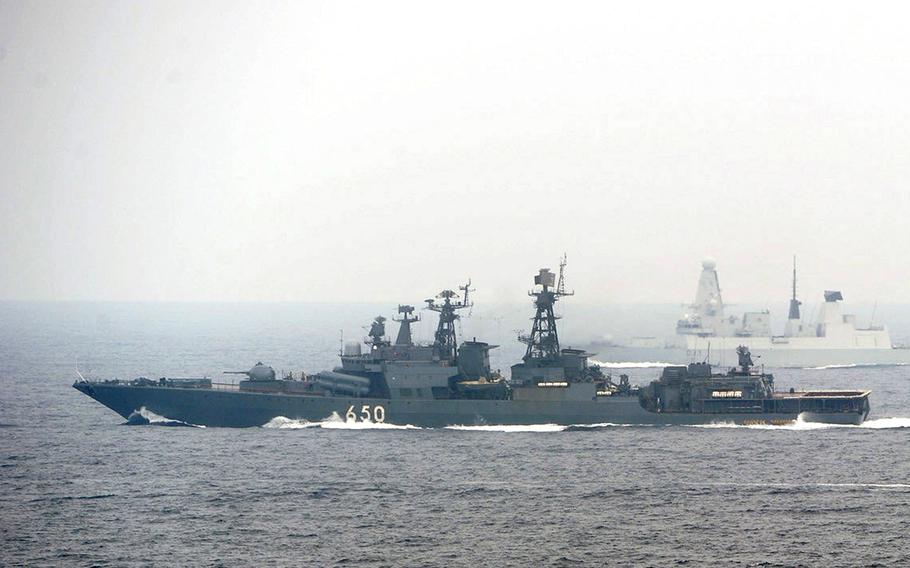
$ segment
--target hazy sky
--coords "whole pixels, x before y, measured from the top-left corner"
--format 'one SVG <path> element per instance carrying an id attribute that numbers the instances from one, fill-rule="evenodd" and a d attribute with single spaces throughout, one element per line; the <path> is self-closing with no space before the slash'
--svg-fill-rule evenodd
<path id="1" fill-rule="evenodd" d="M 788 294 L 791 254 L 798 254 L 802 268 L 801 294 L 813 300 L 825 288 L 842 289 L 848 301 L 910 301 L 910 14 L 903 4 L 810 2 L 529 3 L 261 2 L 2 2 L 0 16 L 0 299 L 418 301 L 470 275 L 482 299 L 521 300 L 538 266 L 552 266 L 567 251 L 570 284 L 584 301 L 683 302 L 693 298 L 702 257 L 716 258 L 726 300 L 779 301 Z"/>

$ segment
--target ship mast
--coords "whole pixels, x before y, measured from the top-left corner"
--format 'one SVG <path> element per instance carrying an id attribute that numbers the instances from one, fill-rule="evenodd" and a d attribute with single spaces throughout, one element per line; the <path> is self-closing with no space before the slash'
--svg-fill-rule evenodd
<path id="1" fill-rule="evenodd" d="M 468 298 L 469 294 L 474 289 L 470 289 L 471 283 L 469 279 L 465 286 L 459 286 L 459 290 L 464 291 L 464 299 L 460 301 L 460 295 L 452 290 L 443 290 L 433 299 L 426 299 L 427 309 L 439 313 L 439 319 L 434 338 L 434 346 L 440 359 L 445 360 L 454 360 L 457 355 L 457 340 L 455 328 L 455 323 L 460 317 L 458 311 L 472 306 Z"/>
<path id="2" fill-rule="evenodd" d="M 398 313 L 402 314 L 401 318 L 394 318 L 392 320 L 400 323 L 399 331 L 394 345 L 405 346 L 409 346 L 413 344 L 410 324 L 419 320 L 419 316 L 410 316 L 414 311 L 414 307 L 409 305 L 398 305 Z"/>
<path id="3" fill-rule="evenodd" d="M 557 360 L 560 355 L 560 348 L 556 323 L 559 318 L 554 312 L 554 305 L 561 296 L 572 296 L 575 292 L 565 292 L 564 275 L 566 263 L 565 254 L 560 262 L 558 282 L 555 275 L 547 268 L 541 268 L 534 278 L 535 286 L 541 286 L 541 290 L 534 290 L 527 292 L 532 298 L 536 309 L 531 334 L 519 336 L 519 340 L 527 344 L 527 349 L 523 361 L 548 361 Z"/>
<path id="4" fill-rule="evenodd" d="M 789 308 L 788 320 L 800 320 L 800 307 L 801 303 L 797 298 L 797 280 L 796 261 L 796 257 L 794 254 L 793 261 L 792 292 Z"/>

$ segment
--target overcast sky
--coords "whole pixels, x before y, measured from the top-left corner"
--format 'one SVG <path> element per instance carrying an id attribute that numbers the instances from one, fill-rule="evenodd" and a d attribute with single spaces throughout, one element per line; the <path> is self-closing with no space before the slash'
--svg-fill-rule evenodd
<path id="1" fill-rule="evenodd" d="M 908 11 L 899 4 L 810 2 L 617 3 L 173 2 L 25 2 L 2 0 L 0 12 L 0 299 L 179 300 L 418 301 L 469 276 L 484 300 L 522 300 L 538 266 L 555 266 L 562 251 L 569 254 L 568 280 L 582 302 L 690 302 L 704 256 L 716 258 L 726 300 L 777 302 L 788 295 L 791 256 L 797 254 L 802 267 L 801 295 L 813 300 L 826 288 L 842 289 L 848 301 L 910 301 L 910 40 Z"/>

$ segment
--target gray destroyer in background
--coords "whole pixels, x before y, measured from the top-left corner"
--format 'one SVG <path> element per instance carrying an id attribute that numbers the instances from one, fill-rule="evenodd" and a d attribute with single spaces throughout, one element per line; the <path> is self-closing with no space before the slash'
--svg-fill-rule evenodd
<path id="1" fill-rule="evenodd" d="M 137 379 L 130 381 L 78 381 L 72 386 L 130 420 L 145 411 L 194 425 L 236 427 L 261 426 L 278 417 L 316 422 L 328 419 L 434 427 L 454 425 L 603 424 L 782 424 L 802 420 L 842 424 L 859 424 L 869 416 L 869 391 L 776 392 L 772 375 L 754 371 L 748 349 L 739 348 L 739 366 L 725 373 L 714 373 L 710 365 L 703 363 L 666 367 L 659 378 L 645 387 L 633 387 L 623 375 L 618 383 L 587 361 L 592 354 L 581 350 L 560 348 L 554 305 L 566 295 L 563 277 L 564 260 L 558 275 L 543 267 L 534 278 L 533 303 L 535 310 L 531 332 L 518 338 L 527 345 L 523 361 L 512 366 L 509 380 L 491 369 L 489 351 L 497 346 L 474 340 L 458 344 L 455 325 L 461 311 L 470 306 L 470 282 L 457 291 L 445 290 L 426 302 L 427 309 L 439 315 L 433 344 L 415 344 L 410 327 L 417 318 L 411 305 L 399 305 L 399 329 L 395 342 L 385 339 L 385 317 L 379 316 L 372 322 L 365 350 L 360 343 L 344 346 L 339 367 L 310 376 L 278 378 L 272 368 L 261 363 L 240 373 L 248 377 L 237 385 L 214 385 L 210 379 Z"/>
<path id="2" fill-rule="evenodd" d="M 900 365 L 910 364 L 910 349 L 895 346 L 886 327 L 882 325 L 859 326 L 855 315 L 843 312 L 844 297 L 840 291 L 826 290 L 815 318 L 804 318 L 801 313 L 801 302 L 797 297 L 796 261 L 794 257 L 791 297 L 783 335 L 773 335 L 769 310 L 746 312 L 740 316 L 731 314 L 725 308 L 715 262 L 711 259 L 703 261 L 694 302 L 688 306 L 679 320 L 673 337 L 634 337 L 607 342 L 592 342 L 589 347 L 597 350 L 602 360 L 614 362 L 649 362 L 682 363 L 695 360 L 722 362 L 736 360 L 735 349 L 743 344 L 767 367 L 814 368 L 841 366 Z"/>

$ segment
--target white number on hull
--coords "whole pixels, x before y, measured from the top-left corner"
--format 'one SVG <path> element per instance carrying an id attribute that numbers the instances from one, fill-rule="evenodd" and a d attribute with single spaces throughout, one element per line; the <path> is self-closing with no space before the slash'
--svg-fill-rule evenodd
<path id="1" fill-rule="evenodd" d="M 359 415 L 355 413 L 355 409 L 354 405 L 350 405 L 345 415 L 346 421 L 351 422 L 361 421 L 362 422 L 381 423 L 385 422 L 386 415 L 384 407 L 379 405 L 372 407 L 369 405 L 362 405 L 360 411 Z"/>

